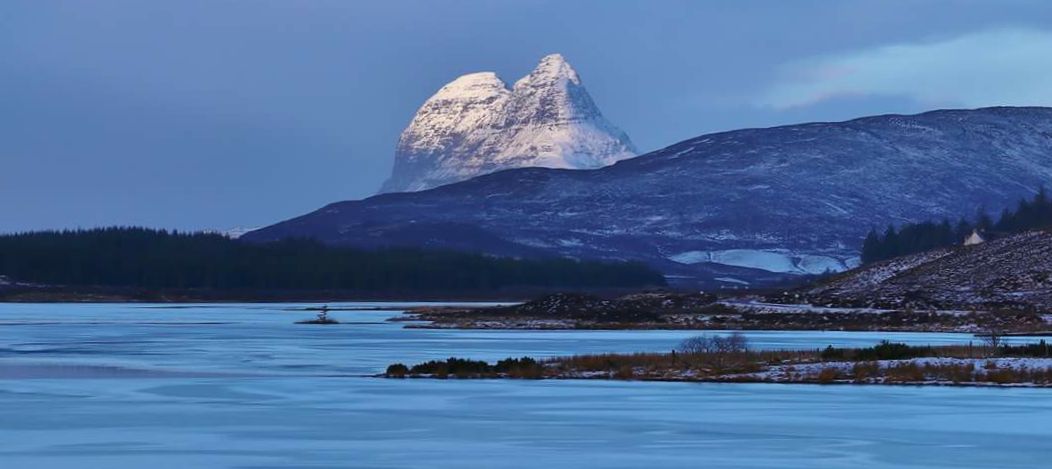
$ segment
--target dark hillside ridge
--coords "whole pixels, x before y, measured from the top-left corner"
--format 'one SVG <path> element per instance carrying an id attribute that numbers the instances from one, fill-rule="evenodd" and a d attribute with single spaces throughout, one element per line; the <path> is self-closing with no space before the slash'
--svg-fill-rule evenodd
<path id="1" fill-rule="evenodd" d="M 940 249 L 880 262 L 839 275 L 803 292 L 802 299 L 820 305 L 926 310 L 932 309 L 1046 311 L 1052 308 L 1052 233 L 1040 230 L 1005 237 L 975 245 Z"/>

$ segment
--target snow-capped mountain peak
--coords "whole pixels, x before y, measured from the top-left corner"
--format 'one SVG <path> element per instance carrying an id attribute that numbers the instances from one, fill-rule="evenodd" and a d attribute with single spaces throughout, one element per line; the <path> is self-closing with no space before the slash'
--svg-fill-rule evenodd
<path id="1" fill-rule="evenodd" d="M 605 120 L 585 88 L 577 72 L 560 54 L 551 54 L 543 58 L 532 72 L 516 82 L 511 89 L 493 72 L 481 72 L 464 75 L 444 86 L 424 103 L 402 135 L 398 144 L 392 176 L 384 185 L 380 192 L 417 191 L 505 169 L 534 166 L 573 169 L 590 169 L 605 166 L 636 155 L 635 148 L 625 133 Z"/>
<path id="2" fill-rule="evenodd" d="M 569 64 L 561 54 L 556 53 L 548 55 L 542 58 L 535 69 L 529 74 L 516 82 L 514 87 L 527 86 L 531 83 L 544 82 L 564 81 L 577 85 L 581 85 L 581 80 L 575 69 Z"/>
<path id="3" fill-rule="evenodd" d="M 443 87 L 429 100 L 476 100 L 481 101 L 508 94 L 507 86 L 494 72 L 478 72 L 461 76 Z"/>

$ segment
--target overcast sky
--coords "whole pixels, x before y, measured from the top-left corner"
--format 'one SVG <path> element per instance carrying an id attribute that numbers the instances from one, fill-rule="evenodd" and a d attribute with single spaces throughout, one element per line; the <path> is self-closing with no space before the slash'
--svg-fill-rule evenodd
<path id="1" fill-rule="evenodd" d="M 939 108 L 999 105 L 1052 105 L 1052 1 L 656 1 L 397 1 L 203 1 L 3 0 L 0 9 L 0 231 L 115 225 L 139 225 L 182 229 L 255 227 L 313 210 L 329 202 L 370 196 L 389 174 L 398 135 L 425 98 L 456 76 L 473 71 L 493 70 L 509 82 L 527 73 L 543 55 L 560 51 L 572 63 L 607 118 L 624 129 L 642 151 L 655 150 L 687 138 L 714 131 Z"/>

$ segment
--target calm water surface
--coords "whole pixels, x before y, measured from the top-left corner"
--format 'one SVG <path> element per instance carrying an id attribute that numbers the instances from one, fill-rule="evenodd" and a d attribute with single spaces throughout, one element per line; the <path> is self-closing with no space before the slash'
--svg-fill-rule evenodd
<path id="1" fill-rule="evenodd" d="M 458 331 L 407 329 L 384 321 L 399 311 L 334 311 L 341 326 L 293 325 L 294 321 L 312 316 L 298 305 L 0 305 L 0 467 L 175 468 L 374 468 L 767 467 L 1046 467 L 1052 442 L 1052 390 L 1005 389 L 606 382 L 586 381 L 468 381 L 386 380 L 367 377 L 395 361 L 410 363 L 453 355 L 492 360 L 516 355 L 546 356 L 586 352 L 665 351 L 693 332 L 671 331 Z M 811 332 L 750 332 L 753 345 L 778 349 L 872 344 L 884 338 L 918 344 L 968 343 L 968 335 Z M 378 306 L 362 303 L 339 306 Z"/>

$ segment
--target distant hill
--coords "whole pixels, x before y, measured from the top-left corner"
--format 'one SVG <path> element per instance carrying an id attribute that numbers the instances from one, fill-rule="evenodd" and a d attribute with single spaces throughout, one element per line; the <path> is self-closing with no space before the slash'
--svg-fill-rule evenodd
<path id="1" fill-rule="evenodd" d="M 1047 310 L 1052 307 L 1052 233 L 1045 231 L 1032 231 L 974 245 L 943 248 L 880 262 L 841 274 L 803 292 L 804 299 L 815 304 L 829 304 L 843 306 L 930 309 L 1006 308 Z"/>
<path id="2" fill-rule="evenodd" d="M 379 195 L 365 200 L 333 203 L 314 212 L 246 234 L 244 239 L 260 243 L 291 237 L 310 237 L 331 245 L 366 247 L 405 246 L 458 249 L 502 255 L 554 255 L 590 259 L 641 261 L 671 276 L 672 280 L 696 286 L 767 284 L 795 276 L 843 270 L 858 263 L 862 240 L 870 229 L 911 222 L 970 217 L 981 207 L 995 214 L 1052 182 L 1052 108 L 1000 107 L 971 110 L 943 110 L 908 116 L 884 115 L 836 123 L 813 123 L 762 129 L 747 129 L 700 136 L 651 153 L 596 170 L 513 169 L 422 192 Z"/>

